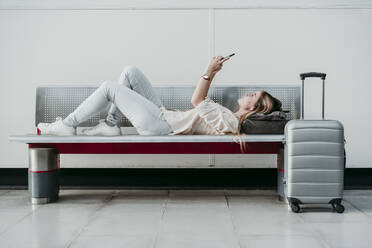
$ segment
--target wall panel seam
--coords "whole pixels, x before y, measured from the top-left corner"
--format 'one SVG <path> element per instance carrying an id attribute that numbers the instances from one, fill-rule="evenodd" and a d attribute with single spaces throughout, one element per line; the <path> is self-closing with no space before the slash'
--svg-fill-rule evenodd
<path id="1" fill-rule="evenodd" d="M 209 35 L 210 53 L 210 58 L 214 56 L 215 56 L 215 13 L 214 9 L 210 9 L 209 12 Z"/>
<path id="2" fill-rule="evenodd" d="M 162 7 L 129 7 L 107 8 L 101 8 L 103 7 L 98 8 L 90 7 L 92 8 L 87 7 L 83 8 L 62 7 L 58 8 L 40 8 L 27 7 L 29 8 L 21 7 L 12 7 L 0 6 L 0 11 L 23 11 L 27 10 L 34 11 L 40 11 L 63 10 L 93 10 L 91 11 L 104 10 L 110 11 L 121 10 L 211 10 L 209 9 L 218 10 L 323 10 L 321 9 L 328 10 L 348 10 L 346 9 L 355 10 L 364 10 L 362 9 L 371 10 L 372 8 L 372 2 L 369 6 L 363 7 L 362 6 L 358 7 L 349 7 L 345 6 L 337 7 L 328 7 L 324 6 L 318 7 L 313 6 L 309 7 L 281 7 L 277 6 L 267 7 L 247 7 L 243 6 L 225 7 L 168 7 L 170 8 Z"/>

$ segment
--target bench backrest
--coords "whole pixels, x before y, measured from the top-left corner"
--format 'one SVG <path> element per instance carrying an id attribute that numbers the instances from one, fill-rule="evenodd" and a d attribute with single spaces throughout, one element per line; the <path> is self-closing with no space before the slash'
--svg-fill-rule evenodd
<path id="1" fill-rule="evenodd" d="M 36 126 L 40 122 L 45 122 L 49 123 L 54 121 L 57 116 L 64 118 L 70 113 L 99 86 L 97 85 L 74 85 L 47 85 L 37 87 L 36 94 L 36 101 L 35 122 Z M 261 85 L 239 84 L 213 84 L 208 92 L 208 96 L 214 101 L 221 104 L 233 111 L 236 111 L 237 105 L 237 100 L 247 92 L 252 92 L 260 90 L 264 90 L 280 100 L 283 105 L 283 110 L 289 110 L 289 119 L 298 119 L 300 116 L 300 85 Z M 191 103 L 191 98 L 196 86 L 195 84 L 170 84 L 153 84 L 154 89 L 162 101 L 165 108 L 169 109 L 188 110 L 194 107 Z M 110 106 L 110 103 L 106 108 L 79 126 L 92 126 L 97 124 L 100 119 L 104 119 Z M 120 121 L 119 126 L 128 127 L 132 125 L 127 118 L 123 117 Z"/>

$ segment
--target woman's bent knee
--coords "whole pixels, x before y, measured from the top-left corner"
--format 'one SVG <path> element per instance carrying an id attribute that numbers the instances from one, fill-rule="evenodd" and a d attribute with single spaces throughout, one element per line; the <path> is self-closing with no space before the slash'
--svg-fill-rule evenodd
<path id="1" fill-rule="evenodd" d="M 116 87 L 118 87 L 117 83 L 109 80 L 107 80 L 103 82 L 100 87 L 108 101 L 113 101 L 116 90 Z"/>
<path id="2" fill-rule="evenodd" d="M 128 73 L 129 74 L 138 72 L 139 70 L 136 66 L 130 65 L 129 65 L 125 67 L 123 71 L 124 73 Z"/>
<path id="3" fill-rule="evenodd" d="M 119 78 L 118 84 L 124 85 L 129 88 L 133 89 L 131 84 L 133 81 L 132 79 L 141 72 L 137 67 L 129 65 L 124 68 Z"/>
<path id="4" fill-rule="evenodd" d="M 126 66 L 123 70 L 121 74 L 121 77 L 119 78 L 123 79 L 125 77 L 133 77 L 133 75 L 135 75 L 139 73 L 140 73 L 140 71 L 137 67 L 130 65 L 128 66 Z M 120 81 L 122 81 L 121 79 Z"/>

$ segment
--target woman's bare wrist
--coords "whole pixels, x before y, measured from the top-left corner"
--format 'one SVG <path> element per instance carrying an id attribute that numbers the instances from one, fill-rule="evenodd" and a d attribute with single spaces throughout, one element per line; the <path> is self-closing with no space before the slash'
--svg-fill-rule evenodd
<path id="1" fill-rule="evenodd" d="M 208 69 L 204 71 L 203 75 L 205 75 L 205 74 L 209 76 L 210 77 L 215 74 L 212 70 L 208 70 Z"/>

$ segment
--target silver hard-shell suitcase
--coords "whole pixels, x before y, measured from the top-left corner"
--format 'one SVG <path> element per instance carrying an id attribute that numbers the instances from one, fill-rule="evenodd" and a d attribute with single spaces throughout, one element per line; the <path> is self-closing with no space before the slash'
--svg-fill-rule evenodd
<path id="1" fill-rule="evenodd" d="M 334 209 L 339 213 L 343 212 L 344 208 L 341 203 L 343 194 L 345 159 L 344 142 L 344 129 L 342 124 L 336 120 L 324 120 L 324 83 L 326 74 L 312 72 L 300 74 L 302 82 L 301 105 L 301 120 L 290 120 L 285 127 L 284 172 L 284 192 L 292 211 L 296 213 L 300 211 L 300 204 L 315 204 L 322 203 L 331 204 Z M 322 97 L 322 120 L 304 120 L 304 82 L 307 77 L 318 77 L 322 79 L 323 92 Z"/>

